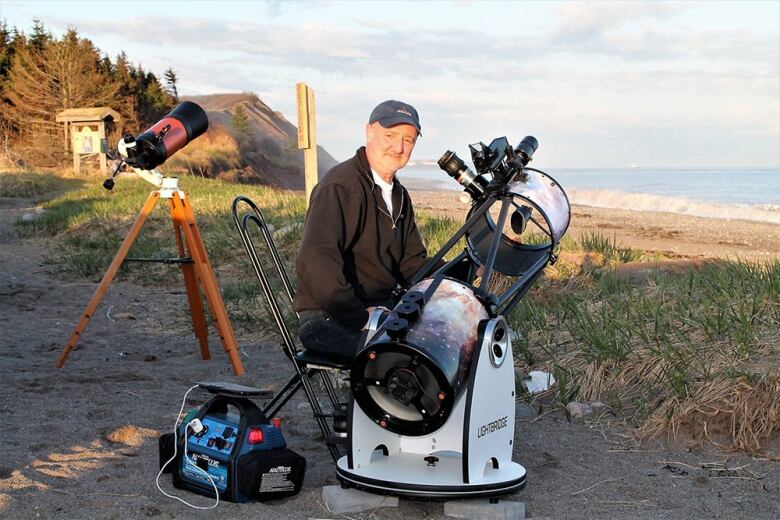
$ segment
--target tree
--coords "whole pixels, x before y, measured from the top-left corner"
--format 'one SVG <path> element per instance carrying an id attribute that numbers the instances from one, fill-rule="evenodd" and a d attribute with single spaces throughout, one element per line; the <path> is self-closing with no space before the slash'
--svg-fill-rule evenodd
<path id="1" fill-rule="evenodd" d="M 175 103 L 174 99 L 162 86 L 153 73 L 150 72 L 146 74 L 142 73 L 142 81 L 143 89 L 140 94 L 137 109 L 138 115 L 141 120 L 146 123 L 154 123 L 173 108 Z"/>
<path id="2" fill-rule="evenodd" d="M 235 107 L 231 120 L 231 124 L 234 130 L 242 136 L 246 138 L 251 137 L 253 132 L 246 110 L 242 102 Z"/>
<path id="3" fill-rule="evenodd" d="M 178 93 L 177 86 L 178 78 L 173 68 L 168 68 L 164 73 L 164 78 L 167 91 L 173 96 L 175 102 L 178 102 Z"/>
<path id="4" fill-rule="evenodd" d="M 42 51 L 52 40 L 52 36 L 45 28 L 42 22 L 38 18 L 33 18 L 33 30 L 29 40 L 29 46 L 36 51 Z"/>
<path id="5" fill-rule="evenodd" d="M 35 20 L 32 34 L 28 37 L 14 29 L 9 31 L 5 22 L 0 22 L 0 146 L 0 160 L 11 155 L 6 151 L 12 147 L 15 156 L 38 165 L 56 165 L 66 160 L 63 126 L 56 122 L 56 114 L 67 108 L 108 106 L 118 111 L 122 117 L 121 123 L 109 131 L 109 142 L 115 144 L 122 133 L 135 133 L 147 128 L 173 107 L 175 100 L 153 74 L 131 64 L 123 51 L 117 56 L 115 64 L 95 47 L 90 40 L 80 37 L 75 29 L 71 29 L 59 39 L 52 36 L 39 20 Z"/>
<path id="6" fill-rule="evenodd" d="M 16 38 L 8 28 L 6 22 L 3 20 L 0 24 L 0 92 L 2 92 L 2 87 L 3 83 L 6 78 L 11 65 L 11 60 L 14 53 Z"/>
<path id="7" fill-rule="evenodd" d="M 56 113 L 68 108 L 98 106 L 110 106 L 118 90 L 116 82 L 108 75 L 100 72 L 100 56 L 90 40 L 79 38 L 75 29 L 71 29 L 59 40 L 52 40 L 42 46 L 33 44 L 16 49 L 4 93 L 6 103 L 2 107 L 2 117 L 13 124 L 23 139 L 28 157 L 36 159 L 45 164 L 58 163 L 63 157 L 65 146 L 65 137 L 60 124 L 55 121 Z M 42 25 L 38 32 L 43 33 Z"/>

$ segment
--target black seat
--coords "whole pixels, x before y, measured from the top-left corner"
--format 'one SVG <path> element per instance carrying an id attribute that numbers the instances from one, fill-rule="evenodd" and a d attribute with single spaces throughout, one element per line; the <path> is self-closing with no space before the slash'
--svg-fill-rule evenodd
<path id="1" fill-rule="evenodd" d="M 303 366 L 307 365 L 322 366 L 329 368 L 340 369 L 345 370 L 350 368 L 353 360 L 352 358 L 344 358 L 314 351 L 301 350 L 295 354 L 295 359 L 298 364 Z"/>

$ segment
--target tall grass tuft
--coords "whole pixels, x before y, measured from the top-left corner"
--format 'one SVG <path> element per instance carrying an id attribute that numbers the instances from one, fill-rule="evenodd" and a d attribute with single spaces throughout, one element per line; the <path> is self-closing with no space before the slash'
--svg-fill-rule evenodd
<path id="1" fill-rule="evenodd" d="M 780 261 L 760 265 L 737 262 L 719 262 L 679 275 L 659 275 L 639 287 L 603 273 L 596 283 L 555 303 L 544 297 L 555 289 L 543 283 L 532 291 L 533 304 L 546 309 L 546 324 L 532 318 L 543 314 L 519 306 L 512 321 L 527 338 L 518 351 L 533 366 L 570 375 L 566 388 L 560 388 L 562 401 L 571 397 L 570 387 L 578 387 L 577 399 L 616 403 L 639 428 L 640 434 L 682 433 L 694 439 L 712 441 L 728 448 L 757 452 L 777 434 L 780 394 L 776 394 L 780 378 L 780 364 L 776 345 L 780 344 Z M 752 410 L 748 403 L 762 406 Z"/>
<path id="2" fill-rule="evenodd" d="M 614 235 L 611 239 L 596 231 L 590 231 L 582 234 L 577 242 L 580 249 L 586 252 L 595 252 L 600 254 L 609 261 L 617 263 L 628 263 L 642 260 L 645 252 L 628 247 L 624 247 L 618 243 Z"/>

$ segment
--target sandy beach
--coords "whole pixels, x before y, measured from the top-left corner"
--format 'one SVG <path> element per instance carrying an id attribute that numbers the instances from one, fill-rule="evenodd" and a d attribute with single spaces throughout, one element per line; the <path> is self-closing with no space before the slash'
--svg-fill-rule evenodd
<path id="1" fill-rule="evenodd" d="M 308 466 L 301 494 L 275 503 L 220 504 L 216 511 L 198 512 L 161 495 L 153 483 L 158 469 L 157 436 L 172 427 L 184 392 L 198 380 L 230 381 L 253 386 L 279 388 L 293 372 L 274 337 L 236 327 L 236 334 L 247 376 L 235 377 L 212 329 L 210 340 L 212 360 L 202 361 L 191 328 L 183 287 L 141 286 L 126 282 L 114 282 L 78 345 L 62 370 L 53 365 L 95 288 L 97 280 L 64 280 L 43 263 L 47 245 L 40 239 L 18 239 L 11 223 L 31 209 L 29 201 L 0 199 L 0 361 L 2 376 L 0 399 L 0 518 L 93 518 L 97 519 L 184 518 L 237 519 L 444 518 L 441 503 L 401 501 L 399 508 L 384 508 L 347 516 L 331 513 L 321 500 L 321 486 L 337 484 L 333 466 L 305 401 L 298 395 L 280 414 L 289 446 L 306 457 Z M 780 514 L 780 464 L 769 460 L 661 440 L 639 443 L 627 434 L 620 418 L 611 414 L 585 424 L 569 422 L 561 411 L 548 411 L 540 416 L 530 406 L 518 402 L 514 458 L 528 469 L 528 487 L 507 499 L 524 502 L 529 519 L 594 518 L 777 518 Z M 777 226 L 698 219 L 585 208 L 575 208 L 574 230 L 610 229 L 627 245 L 649 244 L 682 256 L 737 254 L 752 258 L 776 258 L 780 247 Z M 421 210 L 446 211 L 458 194 L 430 194 L 415 192 L 413 196 Z M 197 505 L 210 506 L 210 499 L 176 490 Z M 187 409 L 203 404 L 207 394 L 192 392 Z M 713 461 L 736 470 L 727 474 L 709 469 Z M 710 232 L 722 242 L 715 247 L 707 244 L 703 232 Z M 168 491 L 173 490 L 167 477 L 162 482 Z"/>
<path id="2" fill-rule="evenodd" d="M 623 210 L 573 205 L 572 216 L 567 236 L 576 239 L 583 233 L 598 232 L 609 238 L 615 238 L 622 246 L 663 253 L 666 257 L 679 259 L 716 258 L 741 259 L 747 261 L 763 261 L 780 259 L 780 225 L 755 221 L 696 217 L 673 213 Z M 470 205 L 459 200 L 460 192 L 417 189 L 411 183 L 409 190 L 416 210 L 422 210 L 463 220 Z"/>

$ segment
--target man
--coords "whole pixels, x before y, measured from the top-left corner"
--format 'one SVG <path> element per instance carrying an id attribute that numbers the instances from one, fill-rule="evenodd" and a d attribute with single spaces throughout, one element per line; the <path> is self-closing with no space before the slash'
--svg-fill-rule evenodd
<path id="1" fill-rule="evenodd" d="M 411 201 L 407 192 L 396 178 L 396 173 L 407 164 L 421 130 L 418 113 L 413 107 L 400 101 L 389 100 L 379 104 L 372 112 L 366 127 L 366 146 L 358 149 L 354 157 L 333 167 L 313 190 L 296 264 L 297 288 L 293 306 L 300 316 L 300 338 L 305 349 L 327 353 L 337 358 L 350 359 L 356 354 L 362 328 L 366 326 L 371 308 L 381 305 L 389 305 L 392 291 L 399 285 L 404 285 L 427 261 L 427 253 L 415 224 Z"/>

